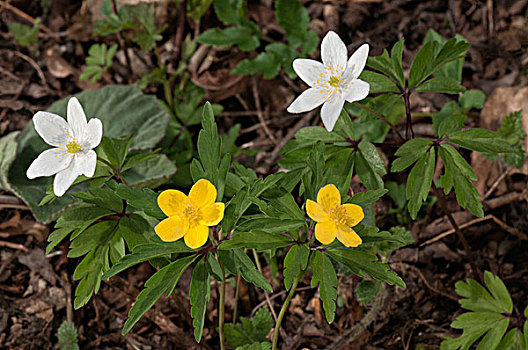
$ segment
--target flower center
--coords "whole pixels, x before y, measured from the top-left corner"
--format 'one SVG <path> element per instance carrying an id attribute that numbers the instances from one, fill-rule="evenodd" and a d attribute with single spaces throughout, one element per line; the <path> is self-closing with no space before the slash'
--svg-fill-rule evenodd
<path id="1" fill-rule="evenodd" d="M 188 203 L 186 207 L 183 209 L 182 213 L 184 217 L 188 220 L 191 226 L 197 223 L 201 218 L 198 208 L 197 208 L 193 205 L 194 204 Z"/>
<path id="2" fill-rule="evenodd" d="M 82 148 L 80 144 L 75 141 L 70 141 L 66 146 L 68 154 L 69 153 L 74 154 L 82 150 Z"/>
<path id="3" fill-rule="evenodd" d="M 329 80 L 328 79 L 328 84 L 334 87 L 337 87 L 338 86 L 340 81 L 339 82 L 339 78 L 335 76 L 331 76 Z"/>
<path id="4" fill-rule="evenodd" d="M 329 213 L 331 218 L 334 222 L 342 224 L 348 226 L 347 224 L 348 218 L 345 207 L 341 206 L 342 205 L 338 205 L 331 209 L 330 213 Z"/>

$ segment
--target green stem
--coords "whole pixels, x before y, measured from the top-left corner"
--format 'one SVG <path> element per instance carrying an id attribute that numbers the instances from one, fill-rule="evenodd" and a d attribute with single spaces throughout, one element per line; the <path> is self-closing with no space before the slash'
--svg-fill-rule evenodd
<path id="1" fill-rule="evenodd" d="M 402 141 L 406 141 L 402 134 L 398 131 L 394 124 L 391 123 L 386 117 L 367 106 L 357 102 L 353 102 L 353 106 L 354 105 L 367 111 L 373 114 L 381 120 L 391 127 L 391 128 Z"/>
<path id="2" fill-rule="evenodd" d="M 235 324 L 236 324 L 237 315 L 238 311 L 238 305 L 239 291 L 241 280 L 240 282 L 241 276 L 239 272 L 236 277 L 235 299 L 234 303 L 233 314 L 233 318 L 232 323 Z"/>
<path id="3" fill-rule="evenodd" d="M 222 271 L 222 277 L 220 294 L 219 307 L 219 327 L 220 349 L 225 350 L 225 337 L 224 333 L 225 311 L 225 297 L 226 289 L 225 280 L 226 278 L 225 273 L 225 269 L 223 263 L 218 258 L 218 261 Z"/>
<path id="4" fill-rule="evenodd" d="M 128 185 L 126 181 L 119 170 L 112 165 L 111 163 L 104 159 L 99 157 L 97 157 L 97 160 L 105 164 L 110 167 L 119 178 L 123 184 Z"/>
<path id="5" fill-rule="evenodd" d="M 277 350 L 278 339 L 279 337 L 279 332 L 281 324 L 290 302 L 294 294 L 300 279 L 303 275 L 305 271 L 300 271 L 298 275 L 295 278 L 289 293 L 286 299 L 283 304 L 279 314 L 277 320 L 274 330 L 272 346 L 272 350 Z"/>
<path id="6" fill-rule="evenodd" d="M 171 110 L 172 112 L 174 107 L 173 105 L 173 101 L 171 89 L 169 80 L 165 79 L 164 79 L 163 83 L 165 99 L 168 106 L 169 106 Z M 154 51 L 157 59 L 158 65 L 158 66 L 164 70 L 165 66 L 162 62 L 158 47 L 154 45 Z"/>

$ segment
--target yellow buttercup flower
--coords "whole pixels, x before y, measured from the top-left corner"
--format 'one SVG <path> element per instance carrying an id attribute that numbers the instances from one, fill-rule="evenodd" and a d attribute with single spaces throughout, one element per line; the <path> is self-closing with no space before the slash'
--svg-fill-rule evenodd
<path id="1" fill-rule="evenodd" d="M 209 233 L 209 226 L 215 226 L 223 219 L 225 206 L 223 202 L 215 202 L 217 195 L 217 191 L 214 185 L 209 181 L 205 179 L 201 179 L 193 185 L 187 197 L 183 192 L 176 190 L 167 190 L 162 192 L 158 197 L 158 204 L 161 209 L 168 217 L 159 223 L 155 228 L 155 232 L 163 241 L 170 242 L 175 241 L 183 237 L 186 245 L 192 249 L 200 247 L 206 243 Z"/>
<path id="2" fill-rule="evenodd" d="M 315 227 L 315 236 L 317 240 L 324 244 L 331 244 L 336 238 L 347 247 L 355 247 L 361 244 L 362 241 L 358 234 L 351 228 L 363 220 L 364 216 L 363 210 L 359 205 L 353 204 L 341 204 L 341 197 L 338 189 L 333 184 L 329 184 L 320 189 L 317 196 L 317 203 L 311 200 L 307 200 L 306 209 L 308 216 L 317 223 Z"/>

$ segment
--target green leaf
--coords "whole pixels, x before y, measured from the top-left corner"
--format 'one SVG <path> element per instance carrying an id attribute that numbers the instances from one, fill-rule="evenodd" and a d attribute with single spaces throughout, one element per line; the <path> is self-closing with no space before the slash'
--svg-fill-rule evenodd
<path id="1" fill-rule="evenodd" d="M 473 89 L 475 90 L 468 90 L 459 98 L 459 102 L 462 108 L 467 111 L 473 108 L 479 109 L 483 109 L 485 99 L 486 97 L 484 93 L 480 90 Z"/>
<path id="2" fill-rule="evenodd" d="M 196 264 L 192 273 L 190 289 L 191 315 L 193 319 L 194 336 L 197 342 L 199 343 L 202 337 L 207 303 L 210 298 L 210 280 L 204 257 Z"/>
<path id="3" fill-rule="evenodd" d="M 127 334 L 138 321 L 159 299 L 165 292 L 170 291 L 178 282 L 184 272 L 194 261 L 199 256 L 195 255 L 179 259 L 167 265 L 152 275 L 145 283 L 144 288 L 139 294 L 135 302 L 129 312 L 128 317 L 123 327 L 122 335 Z M 205 306 L 209 298 L 209 280 L 206 270 L 203 274 L 199 262 L 193 272 L 191 284 L 191 303 L 195 303 L 191 312 L 196 307 L 195 312 L 192 313 L 194 320 L 193 324 L 195 328 L 195 337 L 199 343 L 203 326 L 203 316 L 201 321 L 200 336 L 196 337 L 197 318 L 199 318 L 199 312 L 203 310 L 203 315 L 205 314 Z M 193 297 L 192 290 L 203 298 L 202 303 L 197 306 L 200 301 Z M 204 274 L 207 280 L 201 280 Z M 201 270 L 196 272 L 197 268 Z"/>
<path id="4" fill-rule="evenodd" d="M 392 67 L 395 73 L 398 80 L 397 80 L 400 85 L 400 87 L 404 87 L 405 83 L 405 79 L 404 77 L 402 65 L 402 61 L 403 49 L 404 40 L 403 38 L 394 44 L 391 50 L 391 59 Z"/>
<path id="5" fill-rule="evenodd" d="M 463 333 L 460 337 L 451 339 L 447 338 L 442 344 L 442 349 L 467 349 L 483 335 L 484 335 L 476 348 L 480 350 L 489 349 L 508 349 L 507 344 L 512 344 L 514 340 L 514 335 L 511 331 L 504 336 L 511 320 L 504 314 L 512 312 L 513 308 L 512 300 L 504 284 L 499 278 L 487 270 L 484 274 L 484 280 L 488 290 L 472 279 L 467 279 L 465 283 L 460 281 L 456 283 L 456 292 L 463 298 L 458 301 L 462 307 L 471 311 L 458 316 L 455 321 L 450 326 L 454 328 L 463 329 Z"/>
<path id="6" fill-rule="evenodd" d="M 409 74 L 409 88 L 411 89 L 417 86 L 430 75 L 432 74 L 432 65 L 438 49 L 438 43 L 433 41 L 425 43 L 420 49 L 412 63 Z"/>
<path id="7" fill-rule="evenodd" d="M 106 239 L 113 231 L 117 225 L 117 221 L 103 221 L 94 224 L 87 229 L 75 238 L 70 245 L 70 249 L 67 256 L 73 258 L 82 256 L 93 250 L 103 243 Z"/>
<path id="8" fill-rule="evenodd" d="M 522 125 L 522 111 L 518 111 L 510 114 L 502 119 L 501 126 L 497 132 L 512 146 L 513 152 L 505 154 L 503 159 L 505 164 L 514 166 L 521 170 L 524 164 L 525 153 L 523 148 L 524 144 L 525 136 Z"/>
<path id="9" fill-rule="evenodd" d="M 291 288 L 294 279 L 298 276 L 300 272 L 306 270 L 310 253 L 309 245 L 305 244 L 301 244 L 292 246 L 286 255 L 284 261 L 284 283 L 287 290 Z"/>
<path id="10" fill-rule="evenodd" d="M 442 77 L 448 77 L 457 81 L 460 82 L 462 78 L 462 71 L 464 60 L 463 56 L 462 57 L 446 63 L 442 66 L 435 72 L 435 76 Z M 442 48 L 449 41 L 444 38 L 438 33 L 431 28 L 427 33 L 424 39 L 424 44 L 427 42 L 434 41 L 438 43 L 440 48 Z M 455 37 L 455 41 L 459 46 L 462 50 L 462 55 L 464 52 L 464 48 L 462 45 L 467 44 L 467 40 L 458 34 Z M 457 55 L 456 50 L 453 54 Z"/>
<path id="11" fill-rule="evenodd" d="M 255 314 L 254 318 L 241 318 L 241 323 L 232 324 L 227 322 L 224 326 L 224 330 L 227 343 L 233 348 L 247 345 L 265 341 L 268 333 L 274 327 L 274 321 L 270 312 L 266 307 L 261 307 Z M 252 348 L 254 347 L 247 347 L 246 349 L 260 350 L 260 347 Z"/>
<path id="12" fill-rule="evenodd" d="M 257 57 L 251 60 L 247 59 L 240 61 L 238 65 L 231 71 L 231 74 L 239 74 L 246 75 L 250 74 L 259 73 L 263 74 L 265 79 L 272 79 L 279 73 L 281 66 L 275 55 L 268 53 L 260 53 Z"/>
<path id="13" fill-rule="evenodd" d="M 336 305 L 335 301 L 337 297 L 337 275 L 330 259 L 324 254 L 318 251 L 313 251 L 311 259 L 311 263 L 313 274 L 311 283 L 311 287 L 314 288 L 319 284 L 319 289 L 320 299 L 322 300 L 327 322 L 332 323 L 335 317 Z"/>
<path id="14" fill-rule="evenodd" d="M 163 219 L 167 216 L 162 212 L 157 203 L 158 194 L 150 189 L 142 189 L 122 184 L 118 184 L 115 190 L 115 194 L 121 198 L 127 201 L 128 204 L 136 208 L 144 211 L 148 215 L 158 219 Z"/>
<path id="15" fill-rule="evenodd" d="M 78 341 L 78 335 L 76 327 L 73 323 L 67 321 L 63 321 L 57 331 L 57 335 L 58 341 L 57 348 L 63 350 L 79 350 Z"/>
<path id="16" fill-rule="evenodd" d="M 163 138 L 170 116 L 160 108 L 155 97 L 145 95 L 135 86 L 108 86 L 98 90 L 87 90 L 77 95 L 88 118 L 97 117 L 102 121 L 105 136 L 115 138 L 133 134 L 130 150 L 151 149 Z M 33 212 L 38 221 L 48 222 L 58 215 L 65 208 L 77 202 L 68 194 L 87 189 L 87 186 L 79 185 L 70 189 L 67 194 L 59 198 L 50 204 L 41 207 L 37 205 L 46 194 L 46 188 L 53 183 L 52 177 L 30 180 L 23 176 L 31 163 L 40 153 L 50 147 L 37 134 L 31 122 L 18 137 L 18 146 L 16 159 L 9 170 L 8 177 L 10 187 L 26 202 Z M 68 98 L 54 103 L 48 111 L 65 117 Z M 146 178 L 138 169 L 133 179 L 129 184 L 142 181 Z M 151 170 L 140 167 L 140 171 Z M 145 162 L 145 167 L 153 165 Z M 154 174 L 147 174 L 149 178 Z"/>
<path id="17" fill-rule="evenodd" d="M 377 281 L 368 280 L 364 280 L 355 288 L 356 298 L 360 305 L 365 306 L 370 304 L 374 300 L 380 289 L 381 284 Z"/>
<path id="18" fill-rule="evenodd" d="M 358 175 L 367 188 L 373 190 L 383 188 L 383 182 L 381 178 L 378 174 L 386 174 L 385 164 L 378 152 L 373 144 L 363 139 L 358 145 L 358 152 L 356 158 L 356 171 Z"/>
<path id="19" fill-rule="evenodd" d="M 80 192 L 73 194 L 74 197 L 80 199 L 85 203 L 94 204 L 99 207 L 110 210 L 114 212 L 121 213 L 123 209 L 123 204 L 120 198 L 112 191 L 107 189 L 99 188 L 93 188 L 86 192 Z"/>
<path id="20" fill-rule="evenodd" d="M 384 49 L 381 55 L 376 57 L 370 56 L 368 57 L 367 64 L 370 67 L 386 75 L 399 84 L 399 87 L 403 89 L 405 85 L 400 75 L 399 68 L 394 66 L 394 61 L 399 60 L 400 66 L 401 68 L 401 54 L 399 51 L 398 43 L 396 43 L 393 48 L 393 52 L 392 53 L 396 55 L 393 60 L 389 55 L 386 49 Z M 403 41 L 401 49 L 403 51 Z"/>
<path id="21" fill-rule="evenodd" d="M 242 249 L 234 249 L 232 250 L 219 250 L 218 253 L 221 260 L 229 271 L 230 270 L 233 274 L 240 273 L 243 278 L 248 282 L 252 283 L 268 292 L 272 292 L 272 287 L 258 270 L 250 259 Z"/>
<path id="22" fill-rule="evenodd" d="M 145 261 L 175 253 L 189 253 L 194 251 L 189 248 L 180 240 L 179 241 L 161 244 L 162 243 L 151 243 L 141 244 L 135 247 L 132 254 L 126 255 L 124 256 L 106 272 L 102 277 L 102 279 L 108 279 L 129 268 Z"/>
<path id="23" fill-rule="evenodd" d="M 258 251 L 281 248 L 290 245 L 294 243 L 291 239 L 284 235 L 280 234 L 274 234 L 263 231 L 255 230 L 250 232 L 242 232 L 233 236 L 228 240 L 222 242 L 217 248 L 221 250 L 227 250 L 240 248 L 257 249 Z"/>
<path id="24" fill-rule="evenodd" d="M 221 21 L 226 25 L 233 25 L 240 24 L 241 18 L 245 17 L 244 16 L 244 2 L 241 0 L 215 0 L 213 4 L 217 18 Z"/>
<path id="25" fill-rule="evenodd" d="M 278 24 L 285 30 L 288 41 L 294 48 L 299 47 L 304 41 L 307 31 L 310 19 L 307 11 L 298 0 L 277 0 L 275 7 L 276 11 L 276 16 Z"/>
<path id="26" fill-rule="evenodd" d="M 374 93 L 384 93 L 391 92 L 398 93 L 401 91 L 396 84 L 390 79 L 386 76 L 381 74 L 370 71 L 364 70 L 359 77 L 359 79 L 363 80 L 370 84 L 370 88 L 369 93 L 373 94 Z"/>
<path id="27" fill-rule="evenodd" d="M 203 44 L 219 46 L 226 46 L 237 45 L 242 51 L 250 51 L 256 49 L 260 43 L 258 39 L 254 36 L 253 32 L 249 27 L 243 26 L 236 27 L 231 27 L 223 29 L 216 29 L 218 28 L 208 29 L 196 37 L 196 41 Z"/>
<path id="28" fill-rule="evenodd" d="M 15 192 L 11 189 L 10 190 L 9 182 L 7 177 L 9 168 L 15 159 L 17 152 L 18 143 L 17 142 L 17 138 L 21 131 L 14 131 L 0 138 L 0 189 L 6 190 L 11 192 Z"/>
<path id="29" fill-rule="evenodd" d="M 422 204 L 422 202 L 426 200 L 431 186 L 434 172 L 435 162 L 435 153 L 434 149 L 430 149 L 428 153 L 422 155 L 410 172 L 407 182 L 406 195 L 407 199 L 409 200 L 408 207 L 409 212 L 412 218 L 415 219 Z"/>
<path id="30" fill-rule="evenodd" d="M 430 149 L 433 144 L 431 140 L 419 138 L 415 138 L 406 142 L 397 150 L 395 154 L 398 157 L 392 164 L 391 172 L 397 172 L 406 169 L 413 164 L 419 159 L 423 157 L 426 152 Z"/>
<path id="31" fill-rule="evenodd" d="M 458 169 L 457 170 L 460 174 L 470 180 L 476 181 L 477 177 L 475 173 L 472 168 L 454 147 L 448 144 L 441 144 L 439 148 L 439 155 L 443 158 L 444 164 L 447 163 Z"/>
<path id="32" fill-rule="evenodd" d="M 396 273 L 390 270 L 389 266 L 383 263 L 379 262 L 377 257 L 373 254 L 357 250 L 349 249 L 328 249 L 326 252 L 331 258 L 351 269 L 353 273 L 361 277 L 365 277 L 364 273 L 366 273 L 375 280 L 384 281 L 392 285 L 396 285 L 405 288 L 405 283 Z"/>
<path id="33" fill-rule="evenodd" d="M 451 94 L 457 94 L 466 90 L 457 80 L 446 77 L 434 77 L 434 78 L 426 80 L 417 87 L 416 91 L 421 92 L 433 92 Z"/>
<path id="34" fill-rule="evenodd" d="M 271 350 L 271 343 L 267 342 L 259 342 L 261 343 L 246 344 L 242 346 L 236 348 L 235 350 Z"/>
<path id="35" fill-rule="evenodd" d="M 365 192 L 361 192 L 355 193 L 349 202 L 355 204 L 359 205 L 363 207 L 366 207 L 370 205 L 379 200 L 382 196 L 388 192 L 388 190 L 386 189 L 376 189 L 378 190 L 373 190 Z"/>
<path id="36" fill-rule="evenodd" d="M 118 46 L 117 44 L 112 45 L 108 50 L 107 44 L 93 44 L 88 51 L 88 55 L 89 55 L 86 59 L 86 63 L 87 65 L 79 77 L 80 81 L 83 81 L 91 78 L 91 82 L 94 83 L 101 78 L 102 74 L 108 70 L 112 64 L 113 58 L 117 50 Z"/>
<path id="37" fill-rule="evenodd" d="M 495 132 L 485 129 L 473 128 L 471 129 L 462 130 L 451 134 L 449 141 L 462 147 L 472 150 L 480 152 L 503 153 L 507 153 L 512 151 L 512 147 Z"/>
<path id="38" fill-rule="evenodd" d="M 38 39 L 38 35 L 41 19 L 37 18 L 34 23 L 33 27 L 18 23 L 14 22 L 8 23 L 9 30 L 13 35 L 20 45 L 24 46 L 28 46 L 35 45 Z"/>

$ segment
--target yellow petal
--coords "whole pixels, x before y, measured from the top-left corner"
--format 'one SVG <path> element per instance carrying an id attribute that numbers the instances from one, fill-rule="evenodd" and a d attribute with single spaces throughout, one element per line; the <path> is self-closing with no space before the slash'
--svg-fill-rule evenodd
<path id="1" fill-rule="evenodd" d="M 164 213 L 168 216 L 180 215 L 185 207 L 190 203 L 188 198 L 185 194 L 180 191 L 176 190 L 166 190 L 161 193 L 158 197 L 157 201 L 160 208 Z"/>
<path id="2" fill-rule="evenodd" d="M 316 224 L 315 229 L 315 235 L 317 240 L 324 244 L 329 244 L 333 242 L 335 240 L 337 232 L 337 227 L 333 222 L 329 221 L 327 222 L 321 222 Z"/>
<path id="3" fill-rule="evenodd" d="M 199 208 L 204 208 L 214 203 L 216 199 L 217 195 L 217 191 L 214 185 L 209 181 L 205 179 L 201 179 L 194 184 L 189 193 L 189 197 L 194 204 Z"/>
<path id="4" fill-rule="evenodd" d="M 359 246 L 362 242 L 362 240 L 358 234 L 351 228 L 343 225 L 339 225 L 337 228 L 337 238 L 341 243 L 347 247 L 355 247 Z"/>
<path id="5" fill-rule="evenodd" d="M 328 215 L 325 211 L 322 206 L 315 202 L 309 199 L 308 199 L 306 203 L 306 211 L 309 217 L 313 220 L 317 222 L 324 222 L 329 220 L 329 216 Z"/>
<path id="6" fill-rule="evenodd" d="M 172 216 L 162 221 L 157 225 L 155 227 L 155 232 L 163 241 L 168 242 L 172 242 L 177 240 L 184 236 L 188 228 L 188 223 L 177 216 Z"/>
<path id="7" fill-rule="evenodd" d="M 361 206 L 354 204 L 344 204 L 342 205 L 345 209 L 346 217 L 346 222 L 347 226 L 351 227 L 356 225 L 364 219 L 364 212 Z"/>
<path id="8" fill-rule="evenodd" d="M 218 202 L 201 209 L 200 210 L 201 219 L 198 221 L 202 225 L 209 226 L 213 226 L 218 224 L 223 219 L 225 206 L 224 203 Z"/>
<path id="9" fill-rule="evenodd" d="M 189 228 L 188 232 L 185 234 L 184 239 L 186 245 L 190 248 L 194 249 L 203 246 L 206 242 L 209 234 L 209 230 L 208 226 L 198 224 L 194 226 Z"/>
<path id="10" fill-rule="evenodd" d="M 336 186 L 332 184 L 328 184 L 320 189 L 317 196 L 317 202 L 327 211 L 329 211 L 335 207 L 341 205 L 341 197 L 339 191 Z"/>

